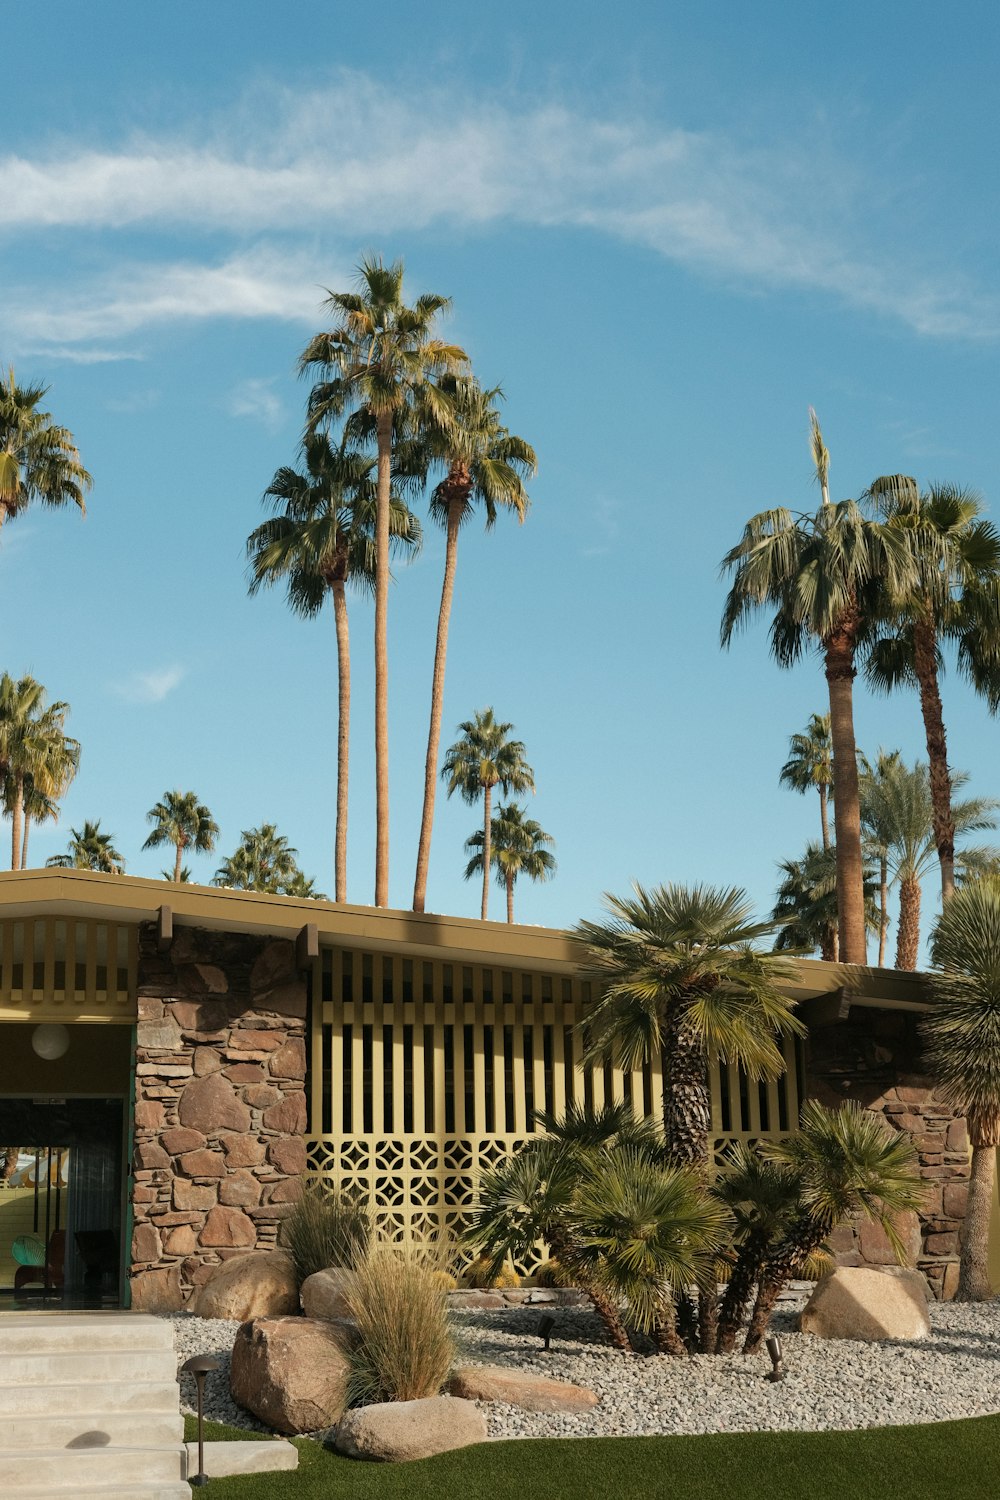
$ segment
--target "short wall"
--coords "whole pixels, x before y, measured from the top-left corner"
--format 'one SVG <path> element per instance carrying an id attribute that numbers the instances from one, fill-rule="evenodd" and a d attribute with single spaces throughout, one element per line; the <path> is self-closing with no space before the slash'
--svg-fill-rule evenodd
<path id="1" fill-rule="evenodd" d="M 853 1008 L 847 1021 L 811 1030 L 806 1049 L 806 1091 L 830 1107 L 852 1098 L 883 1116 L 893 1128 L 908 1133 L 918 1153 L 921 1174 L 927 1185 L 927 1202 L 919 1215 L 903 1215 L 898 1227 L 907 1246 L 909 1261 L 924 1272 L 937 1298 L 949 1299 L 956 1291 L 969 1177 L 968 1141 L 965 1121 L 935 1095 L 933 1083 L 922 1071 L 916 1017 L 910 1013 Z M 895 1257 L 884 1233 L 873 1224 L 840 1225 L 829 1241 L 840 1265 L 878 1265 L 894 1263 Z"/>
<path id="2" fill-rule="evenodd" d="M 131 1285 L 133 1306 L 146 1310 L 177 1309 L 219 1261 L 250 1249 L 274 1247 L 282 1220 L 299 1194 L 306 1164 L 305 1031 L 307 996 L 306 979 L 297 972 L 292 942 L 181 927 L 166 955 L 157 951 L 155 925 L 140 927 Z"/>

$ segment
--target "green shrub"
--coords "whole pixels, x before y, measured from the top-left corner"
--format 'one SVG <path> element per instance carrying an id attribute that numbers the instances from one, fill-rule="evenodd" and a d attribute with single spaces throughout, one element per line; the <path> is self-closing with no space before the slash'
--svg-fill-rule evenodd
<path id="1" fill-rule="evenodd" d="M 367 1253 L 371 1238 L 371 1225 L 368 1213 L 359 1202 L 343 1192 L 332 1192 L 313 1184 L 307 1187 L 284 1223 L 282 1241 L 291 1255 L 299 1285 L 316 1272 L 332 1266 L 352 1266 Z"/>
<path id="2" fill-rule="evenodd" d="M 446 1297 L 439 1267 L 418 1252 L 391 1245 L 375 1245 L 355 1265 L 355 1275 L 347 1297 L 357 1330 L 348 1386 L 348 1405 L 355 1406 L 387 1401 L 404 1401 L 438 1395 L 453 1363 L 455 1348 L 448 1324 Z"/>

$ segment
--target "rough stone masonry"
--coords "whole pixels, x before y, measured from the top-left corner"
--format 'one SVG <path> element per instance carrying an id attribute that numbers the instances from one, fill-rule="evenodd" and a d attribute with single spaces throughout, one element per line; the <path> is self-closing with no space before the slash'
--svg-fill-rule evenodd
<path id="1" fill-rule="evenodd" d="M 178 930 L 168 953 L 159 953 L 155 923 L 140 927 L 131 1283 L 134 1308 L 148 1311 L 177 1310 L 218 1262 L 250 1249 L 274 1247 L 281 1220 L 299 1195 L 306 1165 L 305 1026 L 307 1006 L 306 979 L 296 971 L 293 942 L 184 927 Z"/>

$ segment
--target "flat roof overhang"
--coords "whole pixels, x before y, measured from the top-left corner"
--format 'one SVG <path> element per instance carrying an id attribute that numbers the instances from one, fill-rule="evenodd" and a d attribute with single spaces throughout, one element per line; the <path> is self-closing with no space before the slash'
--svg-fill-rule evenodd
<path id="1" fill-rule="evenodd" d="M 381 952 L 405 951 L 408 955 L 434 960 L 569 975 L 579 972 L 582 951 L 568 933 L 563 930 L 426 913 L 334 903 L 86 871 L 47 869 L 0 872 L 0 920 L 48 917 L 138 924 L 157 920 L 161 907 L 169 908 L 174 925 L 295 939 L 307 925 L 315 925 L 321 947 L 343 946 Z M 928 1002 L 926 979 L 922 974 L 797 959 L 798 978 L 785 988 L 792 998 L 806 1003 L 803 1014 L 821 1024 L 845 1018 L 851 1007 L 924 1011 Z"/>

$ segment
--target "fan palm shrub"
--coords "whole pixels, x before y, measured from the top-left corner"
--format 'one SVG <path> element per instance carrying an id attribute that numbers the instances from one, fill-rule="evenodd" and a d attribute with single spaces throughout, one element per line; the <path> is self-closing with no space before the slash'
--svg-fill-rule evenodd
<path id="1" fill-rule="evenodd" d="M 802 1108 L 799 1132 L 780 1140 L 760 1143 L 764 1159 L 787 1171 L 794 1185 L 795 1203 L 786 1223 L 777 1230 L 757 1274 L 757 1293 L 743 1349 L 753 1353 L 761 1343 L 777 1298 L 789 1280 L 819 1248 L 835 1226 L 848 1217 L 864 1217 L 880 1225 L 901 1262 L 905 1252 L 893 1219 L 900 1213 L 920 1209 L 927 1193 L 919 1173 L 915 1148 L 906 1134 L 893 1130 L 884 1120 L 851 1101 L 832 1111 L 816 1101 L 808 1101 Z M 745 1240 L 745 1254 L 754 1253 Z M 741 1272 L 738 1255 L 735 1276 Z"/>
<path id="2" fill-rule="evenodd" d="M 938 920 L 932 938 L 931 1008 L 921 1019 L 926 1064 L 942 1097 L 965 1114 L 972 1151 L 968 1201 L 961 1252 L 957 1298 L 969 1301 L 986 1300 L 992 1295 L 988 1267 L 989 1236 L 996 1169 L 996 1149 L 1000 1143 L 1000 875 L 986 875 L 963 884 L 951 897 Z"/>

